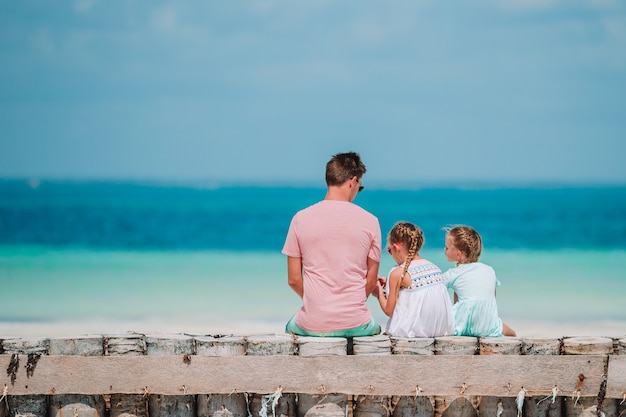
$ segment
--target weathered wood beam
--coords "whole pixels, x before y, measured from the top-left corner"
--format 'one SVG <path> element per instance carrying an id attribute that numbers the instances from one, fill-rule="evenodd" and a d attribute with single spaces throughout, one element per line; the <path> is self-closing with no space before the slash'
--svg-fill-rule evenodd
<path id="1" fill-rule="evenodd" d="M 221 357 L 191 356 L 107 356 L 97 357 L 44 355 L 40 357 L 28 376 L 26 367 L 27 355 L 19 355 L 20 362 L 12 384 L 10 371 L 0 374 L 0 387 L 6 385 L 9 395 L 44 394 L 79 394 L 146 393 L 167 395 L 246 392 L 267 394 L 276 392 L 280 388 L 284 392 L 316 394 L 325 393 L 338 393 L 358 395 L 415 395 L 418 391 L 422 395 L 483 395 L 507 397 L 516 397 L 523 386 L 529 395 L 549 395 L 553 387 L 558 386 L 561 395 L 567 396 L 579 388 L 582 396 L 597 396 L 608 357 L 604 355 L 564 356 L 473 356 L 426 356 L 414 355 L 309 357 L 287 356 L 243 356 Z M 626 359 L 611 356 L 608 379 L 607 397 L 621 398 L 625 387 Z M 9 371 L 11 355 L 0 355 L 0 367 Z M 579 375 L 584 375 L 583 381 L 579 384 Z"/>
<path id="2" fill-rule="evenodd" d="M 606 398 L 623 398 L 626 402 L 626 355 L 610 355 L 608 361 L 609 359 L 607 378 Z"/>

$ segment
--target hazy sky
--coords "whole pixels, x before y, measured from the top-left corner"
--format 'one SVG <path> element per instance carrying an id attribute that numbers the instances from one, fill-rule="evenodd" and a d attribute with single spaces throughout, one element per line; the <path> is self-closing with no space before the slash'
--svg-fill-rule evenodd
<path id="1" fill-rule="evenodd" d="M 140 1 L 79 0 L 58 2 L 24 0 L 0 2 L 0 177 L 258 181 L 323 182 L 324 164 L 334 152 L 358 150 L 368 168 L 366 179 L 373 182 L 495 181 L 605 181 L 626 183 L 626 2 L 622 0 L 475 0 L 471 1 L 377 0 Z"/>

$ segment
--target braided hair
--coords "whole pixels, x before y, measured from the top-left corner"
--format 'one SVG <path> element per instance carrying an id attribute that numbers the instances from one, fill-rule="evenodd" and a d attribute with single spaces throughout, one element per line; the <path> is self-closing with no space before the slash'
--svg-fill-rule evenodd
<path id="1" fill-rule="evenodd" d="M 453 240 L 454 246 L 462 252 L 465 256 L 464 261 L 457 264 L 464 263 L 470 263 L 477 262 L 480 257 L 482 250 L 482 239 L 478 232 L 470 226 L 455 226 L 447 231 Z"/>
<path id="2" fill-rule="evenodd" d="M 408 222 L 397 222 L 389 233 L 388 240 L 391 243 L 403 243 L 408 249 L 408 254 L 404 264 L 404 268 L 400 278 L 395 289 L 396 295 L 398 295 L 402 282 L 407 272 L 412 261 L 422 248 L 425 240 L 424 238 L 423 231 L 417 226 Z"/>

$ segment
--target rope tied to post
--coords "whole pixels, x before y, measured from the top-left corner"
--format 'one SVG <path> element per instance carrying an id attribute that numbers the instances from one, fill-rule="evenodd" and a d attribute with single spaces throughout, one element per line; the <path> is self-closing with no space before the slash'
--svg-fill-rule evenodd
<path id="1" fill-rule="evenodd" d="M 267 406 L 271 401 L 272 413 L 273 417 L 276 417 L 275 410 L 280 398 L 282 397 L 282 392 L 283 388 L 279 385 L 278 389 L 274 393 L 269 395 L 263 396 L 262 406 L 259 412 L 260 417 L 267 417 Z"/>
<path id="2" fill-rule="evenodd" d="M 522 386 L 520 391 L 518 393 L 515 400 L 517 407 L 517 417 L 520 417 L 522 413 L 525 396 L 527 394 L 527 390 Z"/>
<path id="3" fill-rule="evenodd" d="M 537 404 L 539 404 L 545 400 L 550 398 L 552 399 L 551 403 L 554 404 L 559 392 L 558 386 L 555 385 L 552 389 L 551 394 L 538 401 Z"/>
<path id="4" fill-rule="evenodd" d="M 582 389 L 585 378 L 586 379 L 585 375 L 581 373 L 581 374 L 578 375 L 578 380 L 572 393 L 572 401 L 574 401 L 574 405 L 575 407 L 578 403 L 582 394 Z"/>
<path id="5" fill-rule="evenodd" d="M 8 387 L 5 383 L 3 390 L 2 397 L 0 397 L 0 404 L 4 399 L 7 408 L 9 407 L 8 402 L 8 397 L 7 399 L 8 393 Z"/>

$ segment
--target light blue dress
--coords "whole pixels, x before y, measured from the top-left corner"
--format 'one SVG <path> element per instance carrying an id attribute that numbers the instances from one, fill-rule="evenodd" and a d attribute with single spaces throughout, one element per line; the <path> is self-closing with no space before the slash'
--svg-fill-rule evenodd
<path id="1" fill-rule="evenodd" d="M 457 294 L 458 300 L 453 306 L 455 335 L 460 336 L 491 337 L 502 337 L 502 323 L 498 313 L 495 290 L 500 284 L 492 267 L 479 262 L 458 265 L 450 269 L 443 274 L 445 285 Z"/>

